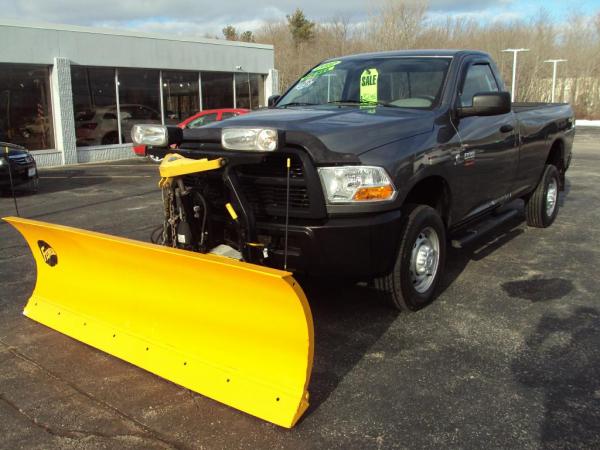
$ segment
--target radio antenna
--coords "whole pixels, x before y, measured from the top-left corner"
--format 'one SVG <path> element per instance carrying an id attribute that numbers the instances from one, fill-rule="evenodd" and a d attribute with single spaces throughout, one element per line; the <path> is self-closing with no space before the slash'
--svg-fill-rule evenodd
<path id="1" fill-rule="evenodd" d="M 283 266 L 284 270 L 287 270 L 288 239 L 289 213 L 290 189 L 290 178 L 291 158 L 288 157 L 286 163 L 286 210 L 285 219 L 284 242 L 284 262 Z"/>

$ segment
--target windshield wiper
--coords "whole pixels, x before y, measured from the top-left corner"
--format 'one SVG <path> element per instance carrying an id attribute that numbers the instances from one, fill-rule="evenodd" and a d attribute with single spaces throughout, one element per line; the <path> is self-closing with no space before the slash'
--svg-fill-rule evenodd
<path id="1" fill-rule="evenodd" d="M 371 106 L 379 106 L 394 107 L 398 107 L 395 105 L 393 105 L 387 102 L 379 101 L 363 101 L 351 99 L 346 99 L 348 100 L 338 100 L 326 102 L 329 104 L 357 104 Z"/>
<path id="2" fill-rule="evenodd" d="M 283 105 L 277 106 L 284 108 L 290 106 L 312 106 L 319 105 L 315 103 L 299 102 L 291 102 Z"/>

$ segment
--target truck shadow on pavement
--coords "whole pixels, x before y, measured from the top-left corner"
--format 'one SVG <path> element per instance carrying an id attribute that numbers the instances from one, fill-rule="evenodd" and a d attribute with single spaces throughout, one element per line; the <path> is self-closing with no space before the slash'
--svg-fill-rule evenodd
<path id="1" fill-rule="evenodd" d="M 489 233 L 483 235 L 477 240 L 463 249 L 455 249 L 448 244 L 448 248 L 444 277 L 438 292 L 438 296 L 446 290 L 460 275 L 470 261 L 481 261 L 522 234 L 527 226 L 525 222 L 524 204 L 522 200 L 516 200 L 506 205 L 503 209 L 517 209 L 520 213 Z M 558 294 L 565 295 L 573 289 L 572 283 L 557 278 L 554 282 L 554 287 L 559 289 Z M 515 285 L 506 282 L 503 287 L 509 295 L 522 289 L 528 289 L 537 286 Z M 563 205 L 571 190 L 571 183 L 567 177 L 564 190 L 559 195 L 559 205 Z M 529 300 L 534 301 L 546 300 L 536 297 Z M 552 285 L 547 287 L 551 289 Z"/>
<path id="2" fill-rule="evenodd" d="M 438 296 L 451 286 L 464 270 L 470 261 L 479 261 L 484 259 L 517 237 L 524 233 L 524 217 L 520 214 L 498 228 L 482 237 L 465 248 L 459 249 L 455 249 L 448 244 L 445 269 L 445 273 L 438 292 Z"/>
<path id="3" fill-rule="evenodd" d="M 600 353 L 597 348 L 597 344 L 600 340 L 600 311 L 589 307 L 579 307 L 571 311 L 546 313 L 539 322 L 535 331 L 526 341 L 525 350 L 513 361 L 512 370 L 516 380 L 528 388 L 543 394 L 544 398 L 545 414 L 540 430 L 541 448 L 600 448 Z"/>
<path id="4" fill-rule="evenodd" d="M 558 203 L 559 201 L 559 207 L 563 207 L 565 203 L 566 198 L 570 195 L 572 186 L 572 184 L 569 178 L 565 178 L 564 190 L 559 194 Z M 559 211 L 559 216 L 560 214 L 560 209 Z"/>
<path id="5" fill-rule="evenodd" d="M 386 303 L 382 295 L 374 289 L 367 286 L 347 284 L 313 279 L 308 279 L 301 282 L 310 302 L 315 328 L 315 353 L 314 366 L 310 387 L 311 396 L 309 414 L 319 408 L 322 403 L 326 401 L 346 375 L 368 354 L 370 348 L 382 337 L 400 313 Z M 517 216 L 465 249 L 456 250 L 449 246 L 446 264 L 446 272 L 438 292 L 438 297 L 457 279 L 470 261 L 483 259 L 505 244 L 523 233 L 523 216 Z"/>
<path id="6" fill-rule="evenodd" d="M 309 280 L 304 287 L 310 301 L 315 327 L 315 356 L 310 386 L 310 412 L 315 411 L 333 392 L 346 375 L 368 352 L 372 345 L 376 343 L 398 316 L 398 312 L 380 300 L 375 290 L 362 286 L 339 283 L 327 283 L 317 280 Z"/>

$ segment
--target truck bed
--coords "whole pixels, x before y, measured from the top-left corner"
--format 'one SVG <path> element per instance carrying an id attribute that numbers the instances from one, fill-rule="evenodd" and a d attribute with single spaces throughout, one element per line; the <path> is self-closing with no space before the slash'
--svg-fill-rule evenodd
<path id="1" fill-rule="evenodd" d="M 518 113 L 533 110 L 538 110 L 542 109 L 551 108 L 568 105 L 568 103 L 557 103 L 535 102 L 512 102 L 512 108 L 515 113 Z"/>
<path id="2" fill-rule="evenodd" d="M 572 131 L 574 128 L 574 122 L 572 109 L 568 103 L 531 103 L 513 103 L 512 108 L 518 120 L 521 137 L 524 143 L 535 138 L 541 134 L 547 134 L 554 129 L 563 129 L 567 136 L 572 140 Z M 571 122 L 565 130 L 562 124 Z"/>

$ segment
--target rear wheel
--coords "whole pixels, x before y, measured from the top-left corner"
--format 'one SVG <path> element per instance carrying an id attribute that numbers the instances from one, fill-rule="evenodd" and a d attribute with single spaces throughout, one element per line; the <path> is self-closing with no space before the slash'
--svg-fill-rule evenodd
<path id="1" fill-rule="evenodd" d="M 560 176 L 557 168 L 553 165 L 546 165 L 541 179 L 536 188 L 530 196 L 525 199 L 525 213 L 528 226 L 543 228 L 550 226 L 554 221 L 558 213 L 559 206 L 558 203 L 558 197 L 560 185 Z"/>
<path id="2" fill-rule="evenodd" d="M 391 304 L 399 310 L 415 311 L 423 307 L 432 301 L 440 281 L 445 261 L 446 249 L 445 226 L 440 216 L 436 210 L 426 205 L 411 205 L 405 209 L 405 215 L 401 231 L 401 242 L 395 265 L 392 271 L 386 276 L 376 279 L 374 283 L 376 288 L 385 293 Z"/>

